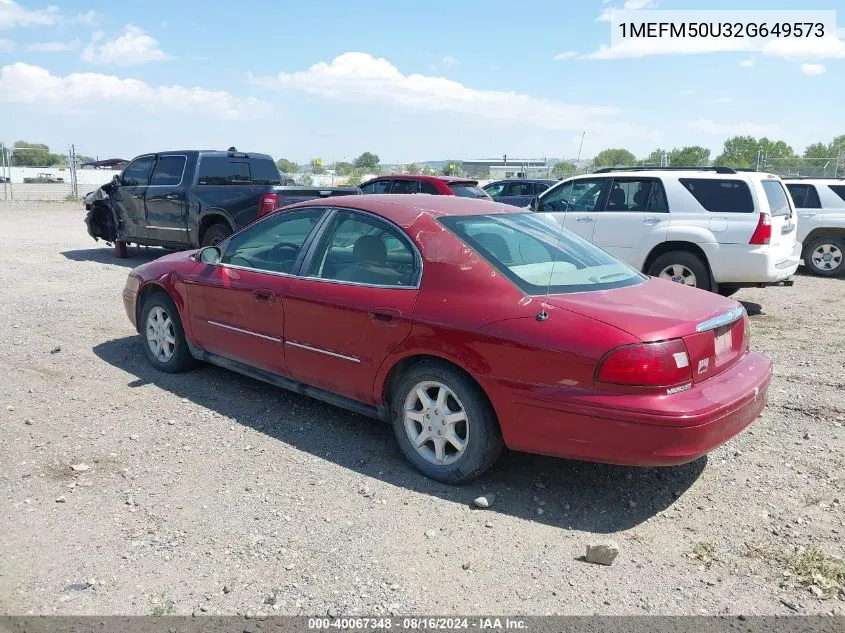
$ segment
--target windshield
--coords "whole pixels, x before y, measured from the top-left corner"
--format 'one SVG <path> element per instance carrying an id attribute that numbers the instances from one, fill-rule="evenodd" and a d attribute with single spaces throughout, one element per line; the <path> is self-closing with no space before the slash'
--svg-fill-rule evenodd
<path id="1" fill-rule="evenodd" d="M 770 208 L 772 216 L 791 216 L 790 204 L 783 186 L 779 180 L 764 180 L 762 183 Z"/>
<path id="2" fill-rule="evenodd" d="M 451 183 L 448 185 L 455 195 L 460 197 L 477 198 L 483 198 L 485 199 L 489 197 L 485 191 L 475 183 L 468 182 L 466 183 Z"/>
<path id="3" fill-rule="evenodd" d="M 528 295 L 541 295 L 548 291 L 555 294 L 618 288 L 637 284 L 646 279 L 632 268 L 571 232 L 562 228 L 563 216 L 554 213 L 540 215 L 531 213 L 473 216 L 449 216 L 440 218 L 440 222 L 478 253 Z"/>

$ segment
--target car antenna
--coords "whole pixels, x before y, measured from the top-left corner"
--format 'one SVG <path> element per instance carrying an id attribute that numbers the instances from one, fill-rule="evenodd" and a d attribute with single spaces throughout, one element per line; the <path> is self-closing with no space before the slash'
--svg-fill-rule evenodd
<path id="1" fill-rule="evenodd" d="M 548 319 L 547 305 L 556 265 L 556 261 L 557 252 L 559 252 L 563 234 L 565 228 L 563 220 L 560 226 L 556 248 L 552 258 L 552 264 L 547 285 L 546 290 L 540 311 L 535 317 L 537 321 L 542 322 Z M 586 131 L 585 130 L 582 134 L 578 155 L 576 159 L 576 170 L 579 163 Z M 564 213 L 568 212 L 569 200 L 565 200 L 565 206 Z"/>

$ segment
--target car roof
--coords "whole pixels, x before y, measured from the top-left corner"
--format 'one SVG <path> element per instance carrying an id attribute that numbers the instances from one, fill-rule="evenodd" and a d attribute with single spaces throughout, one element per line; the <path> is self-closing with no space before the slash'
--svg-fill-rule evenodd
<path id="1" fill-rule="evenodd" d="M 347 208 L 370 212 L 402 225 L 412 223 L 421 213 L 432 217 L 455 216 L 512 214 L 529 213 L 516 207 L 487 200 L 455 196 L 446 196 L 426 194 L 371 194 L 369 195 L 356 195 L 330 198 L 329 206 L 336 208 Z M 295 204 L 283 209 L 287 210 L 311 206 L 326 206 L 327 201 L 318 199 Z"/>
<path id="2" fill-rule="evenodd" d="M 808 184 L 813 183 L 813 184 L 817 183 L 828 184 L 845 182 L 845 177 L 798 177 L 794 176 L 792 177 L 782 177 L 783 182 L 796 183 L 804 183 Z"/>
<path id="3" fill-rule="evenodd" d="M 489 182 L 486 186 L 495 184 L 506 183 L 537 183 L 550 184 L 558 182 L 557 180 L 553 179 L 540 179 L 518 178 L 507 178 Z"/>
<path id="4" fill-rule="evenodd" d="M 475 179 L 467 177 L 447 176 L 429 175 L 391 174 L 389 175 L 383 175 L 375 177 L 366 182 L 371 182 L 379 180 L 399 178 L 408 180 L 433 181 L 439 181 L 447 183 L 462 182 L 478 182 Z"/>
<path id="5" fill-rule="evenodd" d="M 230 153 L 225 150 L 208 150 L 186 149 L 179 149 L 175 150 L 164 150 L 144 153 L 137 156 L 164 155 L 190 155 L 199 154 L 203 156 L 214 156 L 227 157 Z M 263 153 L 249 152 L 245 152 L 237 151 L 234 157 L 242 158 L 245 155 L 251 158 L 268 158 L 272 160 L 271 156 Z"/>
<path id="6" fill-rule="evenodd" d="M 766 172 L 747 170 L 739 170 L 726 172 L 704 167 L 699 169 L 695 168 L 679 168 L 673 169 L 647 168 L 639 169 L 631 168 L 588 173 L 571 176 L 565 179 L 593 177 L 618 177 L 657 176 L 682 178 L 687 177 L 720 179 L 719 180 L 735 178 L 742 179 L 758 178 L 763 179 L 779 179 L 778 175 Z"/>

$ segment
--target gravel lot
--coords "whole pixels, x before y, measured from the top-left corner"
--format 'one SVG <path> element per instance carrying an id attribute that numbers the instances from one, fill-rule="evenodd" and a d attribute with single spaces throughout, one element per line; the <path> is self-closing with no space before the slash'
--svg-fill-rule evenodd
<path id="1" fill-rule="evenodd" d="M 8 614 L 388 614 L 503 613 L 526 614 L 736 614 L 845 613 L 842 560 L 845 537 L 845 428 L 845 280 L 797 276 L 795 287 L 745 290 L 736 295 L 752 313 L 754 346 L 775 359 L 775 378 L 765 414 L 746 432 L 697 463 L 670 469 L 625 468 L 510 454 L 495 472 L 468 486 L 452 488 L 423 479 L 403 461 L 387 426 L 210 366 L 176 377 L 152 370 L 125 315 L 120 294 L 128 269 L 163 253 L 155 249 L 121 260 L 86 235 L 81 206 L 58 203 L 0 203 L 0 335 L 4 370 L 0 375 L 0 612 Z M 587 543 L 615 539 L 621 552 L 610 568 L 581 561 Z M 483 493 L 497 494 L 491 509 L 473 509 L 471 500 Z"/>

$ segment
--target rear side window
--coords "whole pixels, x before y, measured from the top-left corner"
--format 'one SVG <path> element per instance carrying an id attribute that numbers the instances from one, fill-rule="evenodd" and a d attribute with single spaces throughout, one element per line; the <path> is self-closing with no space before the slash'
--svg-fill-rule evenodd
<path id="1" fill-rule="evenodd" d="M 240 158 L 230 158 L 222 156 L 203 156 L 200 162 L 198 184 L 203 185 L 277 185 L 282 182 L 277 168 L 269 161 L 255 160 L 251 161 Z"/>
<path id="2" fill-rule="evenodd" d="M 155 167 L 150 184 L 161 186 L 175 186 L 181 183 L 186 161 L 185 156 L 160 156 Z"/>
<path id="3" fill-rule="evenodd" d="M 389 180 L 380 180 L 368 183 L 360 187 L 363 193 L 368 194 L 380 194 L 388 192 L 392 181 L 388 179 Z"/>
<path id="4" fill-rule="evenodd" d="M 393 181 L 393 186 L 390 193 L 397 194 L 413 194 L 419 192 L 418 182 L 411 180 L 400 180 L 402 179 Z"/>
<path id="5" fill-rule="evenodd" d="M 460 197 L 477 198 L 481 198 L 485 199 L 489 198 L 488 194 L 480 187 L 476 184 L 464 183 L 452 183 L 448 185 L 455 195 Z"/>
<path id="6" fill-rule="evenodd" d="M 435 186 L 431 182 L 425 181 L 420 181 L 420 185 L 421 193 L 429 194 L 434 195 L 439 195 L 439 192 Z"/>
<path id="7" fill-rule="evenodd" d="M 762 183 L 770 208 L 771 216 L 787 216 L 791 215 L 791 210 L 788 198 L 782 183 L 777 180 L 764 180 Z"/>
<path id="8" fill-rule="evenodd" d="M 845 202 L 845 185 L 829 185 L 829 188 L 838 196 Z"/>
<path id="9" fill-rule="evenodd" d="M 707 211 L 717 213 L 754 213 L 754 203 L 750 189 L 745 181 L 735 180 L 680 178 L 680 182 Z"/>
<path id="10" fill-rule="evenodd" d="M 808 184 L 787 184 L 786 186 L 795 204 L 796 208 L 805 208 L 816 209 L 821 208 L 820 200 L 815 186 Z"/>

